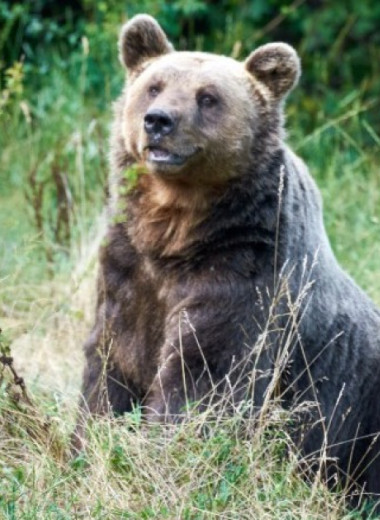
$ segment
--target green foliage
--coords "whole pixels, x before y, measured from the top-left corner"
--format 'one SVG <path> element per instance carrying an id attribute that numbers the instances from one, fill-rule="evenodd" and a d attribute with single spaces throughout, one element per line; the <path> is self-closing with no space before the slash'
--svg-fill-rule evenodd
<path id="1" fill-rule="evenodd" d="M 136 426 L 131 430 L 129 416 L 112 421 L 106 418 L 90 427 L 86 453 L 73 460 L 57 452 L 43 451 L 29 435 L 19 436 L 17 430 L 13 435 L 14 446 L 10 457 L 0 445 L 0 476 L 2 487 L 0 502 L 0 516 L 7 519 L 16 518 L 21 520 L 85 518 L 98 519 L 168 519 L 200 520 L 213 517 L 248 520 L 255 518 L 314 520 L 357 520 L 361 518 L 358 512 L 346 512 L 342 498 L 329 494 L 323 484 L 316 482 L 312 488 L 298 475 L 296 455 L 291 445 L 286 441 L 287 454 L 278 459 L 277 431 L 284 428 L 275 409 L 271 410 L 260 426 L 247 430 L 245 420 L 241 416 L 218 418 L 216 422 L 206 415 L 191 413 L 184 424 L 160 429 Z M 70 425 L 65 414 L 59 410 L 52 416 L 62 442 Z M 0 425 L 2 439 L 6 438 L 3 426 Z M 372 504 L 364 504 L 369 514 Z M 35 420 L 32 415 L 28 418 L 31 424 Z"/>
<path id="2" fill-rule="evenodd" d="M 289 4 L 281 0 L 223 0 L 217 3 L 198 0 L 183 1 L 151 0 L 133 1 L 124 3 L 113 0 L 104 1 L 88 0 L 65 2 L 65 8 L 49 0 L 37 0 L 32 3 L 0 0 L 0 21 L 3 26 L 0 48 L 7 67 L 23 56 L 29 72 L 44 74 L 56 63 L 52 58 L 52 50 L 58 51 L 59 58 L 55 57 L 61 67 L 66 68 L 66 56 L 80 50 L 82 37 L 86 35 L 94 49 L 90 69 L 94 87 L 99 87 L 105 72 L 114 61 L 115 42 L 118 28 L 122 21 L 139 12 L 147 12 L 158 18 L 173 41 L 181 48 L 201 47 L 207 50 L 229 54 L 233 52 L 239 57 L 244 57 L 256 46 L 269 40 L 284 40 L 294 45 L 301 53 L 305 67 L 305 84 L 316 93 L 327 87 L 340 88 L 349 82 L 369 93 L 379 93 L 379 58 L 380 36 L 377 29 L 380 22 L 380 7 L 371 0 L 354 1 L 306 2 L 298 0 Z M 95 64 L 99 73 L 95 79 Z"/>
<path id="3" fill-rule="evenodd" d="M 115 44 L 119 25 L 126 19 L 140 12 L 148 12 L 158 19 L 178 48 L 192 49 L 197 48 L 230 54 L 242 59 L 258 45 L 270 40 L 284 40 L 295 46 L 301 54 L 304 65 L 304 84 L 317 98 L 323 96 L 328 88 L 341 89 L 353 85 L 367 96 L 379 95 L 380 51 L 380 35 L 377 29 L 380 23 L 380 6 L 370 0 L 354 1 L 307 2 L 300 0 L 289 3 L 282 0 L 223 0 L 219 2 L 210 2 L 202 0 L 154 0 L 132 1 L 128 2 L 87 0 L 65 2 L 64 10 L 58 3 L 47 0 L 37 0 L 33 2 L 15 2 L 8 0 L 0 0 L 0 23 L 3 27 L 0 40 L 0 51 L 4 58 L 6 68 L 22 58 L 25 62 L 26 73 L 35 81 L 42 80 L 44 75 L 57 65 L 64 70 L 68 68 L 67 55 L 72 63 L 80 52 L 83 37 L 87 37 L 91 50 L 88 67 L 88 87 L 98 94 L 105 88 L 118 89 L 111 72 L 116 62 Z"/>
<path id="4" fill-rule="evenodd" d="M 2 90 L 0 94 L 0 117 L 4 116 L 6 111 L 8 107 L 17 102 L 21 98 L 23 91 L 23 66 L 21 62 L 15 62 L 12 66 L 5 70 L 4 74 L 5 80 L 5 86 Z"/>
<path id="5" fill-rule="evenodd" d="M 36 268 L 41 267 L 40 272 L 57 268 L 61 262 L 65 263 L 74 244 L 82 240 L 94 217 L 98 213 L 105 196 L 107 169 L 107 138 L 106 119 L 95 103 L 88 106 L 85 101 L 85 90 L 87 57 L 83 53 L 80 74 L 74 84 L 58 69 L 54 69 L 49 76 L 49 81 L 38 91 L 38 95 L 31 94 L 30 88 L 23 79 L 21 66 L 18 62 L 6 72 L 10 79 L 2 96 L 6 101 L 0 114 L 0 147 L 2 151 L 0 159 L 0 197 L 3 197 L 1 204 L 4 211 L 2 225 L 3 237 L 10 246 L 0 251 L 0 266 L 15 268 L 11 249 L 21 247 L 16 238 L 24 236 L 34 249 Z"/>

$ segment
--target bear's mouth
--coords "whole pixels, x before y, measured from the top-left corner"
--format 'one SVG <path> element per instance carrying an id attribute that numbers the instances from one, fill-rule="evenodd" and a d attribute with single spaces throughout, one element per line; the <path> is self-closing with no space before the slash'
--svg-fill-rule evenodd
<path id="1" fill-rule="evenodd" d="M 196 149 L 188 153 L 179 154 L 171 152 L 165 148 L 157 146 L 146 146 L 147 155 L 146 160 L 157 165 L 173 165 L 175 166 L 182 165 L 189 159 L 195 155 L 200 149 Z"/>

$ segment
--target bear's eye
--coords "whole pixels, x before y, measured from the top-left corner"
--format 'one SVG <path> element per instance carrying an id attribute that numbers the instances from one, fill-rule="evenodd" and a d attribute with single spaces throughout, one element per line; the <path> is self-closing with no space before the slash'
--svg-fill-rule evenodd
<path id="1" fill-rule="evenodd" d="M 198 105 L 203 108 L 208 108 L 212 107 L 216 105 L 218 101 L 216 97 L 214 95 L 207 93 L 201 93 L 197 98 Z"/>
<path id="2" fill-rule="evenodd" d="M 151 85 L 148 90 L 149 96 L 153 98 L 157 96 L 160 92 L 160 90 L 161 90 L 159 85 Z"/>

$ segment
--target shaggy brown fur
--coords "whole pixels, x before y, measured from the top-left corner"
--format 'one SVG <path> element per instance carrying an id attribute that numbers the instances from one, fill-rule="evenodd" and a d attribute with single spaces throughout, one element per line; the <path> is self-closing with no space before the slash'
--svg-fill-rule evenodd
<path id="1" fill-rule="evenodd" d="M 147 175 L 142 175 L 136 190 L 140 193 L 132 210 L 133 224 L 130 228 L 129 234 L 133 245 L 140 250 L 146 252 L 155 252 L 160 255 L 167 256 L 178 254 L 196 240 L 198 236 L 196 231 L 197 227 L 207 215 L 211 206 L 215 202 L 222 191 L 221 187 L 208 187 L 172 182 L 168 184 L 158 178 L 152 178 Z"/>

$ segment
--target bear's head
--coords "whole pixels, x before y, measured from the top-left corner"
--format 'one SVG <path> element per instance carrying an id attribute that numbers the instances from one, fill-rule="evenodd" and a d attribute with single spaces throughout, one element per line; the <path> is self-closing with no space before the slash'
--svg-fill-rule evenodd
<path id="1" fill-rule="evenodd" d="M 213 185 L 243 174 L 247 169 L 254 170 L 254 163 L 261 160 L 271 147 L 278 146 L 282 136 L 282 101 L 297 82 L 300 72 L 299 58 L 293 48 L 283 43 L 273 43 L 259 47 L 242 63 L 228 57 L 199 52 L 175 52 L 157 21 L 147 15 L 137 15 L 122 28 L 119 44 L 121 61 L 128 70 L 128 81 L 124 101 L 121 128 L 126 149 L 136 162 L 143 164 L 150 173 L 168 182 L 180 179 L 184 182 Z"/>

